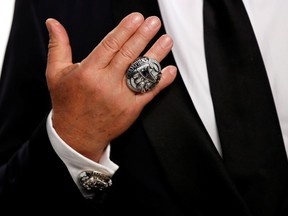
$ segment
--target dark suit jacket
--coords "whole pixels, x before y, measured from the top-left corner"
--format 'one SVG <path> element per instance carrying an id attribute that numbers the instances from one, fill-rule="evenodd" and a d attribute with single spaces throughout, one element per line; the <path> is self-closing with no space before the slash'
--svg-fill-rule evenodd
<path id="1" fill-rule="evenodd" d="M 45 70 L 47 53 L 48 35 L 44 21 L 51 16 L 57 19 L 67 28 L 71 43 L 74 62 L 81 61 L 122 18 L 132 11 L 139 11 L 146 16 L 160 14 L 156 0 L 48 0 L 16 0 L 15 14 L 2 74 L 0 90 L 0 159 L 1 163 L 0 174 L 0 187 L 1 209 L 7 208 L 11 212 L 20 210 L 27 213 L 40 211 L 52 213 L 59 211 L 72 214 L 76 210 L 97 215 L 146 215 L 150 214 L 169 215 L 228 215 L 239 216 L 250 215 L 246 205 L 226 171 L 221 159 L 197 113 L 184 85 L 179 72 L 174 83 L 162 92 L 146 107 L 141 115 L 130 129 L 111 143 L 111 157 L 120 167 L 113 177 L 113 187 L 107 191 L 97 194 L 95 200 L 85 200 L 79 192 L 61 159 L 54 152 L 47 136 L 45 122 L 51 106 L 45 78 Z M 163 67 L 169 64 L 175 64 L 172 53 L 161 63 Z M 279 212 L 284 204 L 279 203 Z M 159 34 L 165 33 L 164 27 Z"/>

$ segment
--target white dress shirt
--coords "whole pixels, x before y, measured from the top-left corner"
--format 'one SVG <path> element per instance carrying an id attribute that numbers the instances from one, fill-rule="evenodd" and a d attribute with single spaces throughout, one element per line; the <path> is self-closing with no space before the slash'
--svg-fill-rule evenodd
<path id="1" fill-rule="evenodd" d="M 14 6 L 15 0 L 0 0 L 0 43 L 0 68 L 2 68 L 2 65 L 6 48 L 6 46 L 8 39 L 10 31 L 13 16 Z M 1 69 L 0 71 L 0 77 L 1 75 Z"/>
<path id="2" fill-rule="evenodd" d="M 187 89 L 204 124 L 216 147 L 221 155 L 221 150 L 210 93 L 207 74 L 204 51 L 202 10 L 203 0 L 158 0 L 164 24 L 167 32 L 174 40 L 174 46 L 172 50 L 178 67 Z M 243 0 L 247 11 L 251 20 L 260 48 L 264 60 L 275 101 L 281 127 L 283 133 L 286 151 L 288 144 L 288 23 L 288 0 Z M 110 148 L 109 146 L 100 163 L 98 164 L 84 157 L 65 144 L 53 129 L 50 115 L 47 122 L 47 129 L 52 144 L 57 154 L 61 157 L 68 168 L 75 183 L 79 186 L 77 182 L 77 178 L 80 172 L 84 169 L 98 169 L 112 175 L 119 167 L 109 160 L 109 154 Z"/>

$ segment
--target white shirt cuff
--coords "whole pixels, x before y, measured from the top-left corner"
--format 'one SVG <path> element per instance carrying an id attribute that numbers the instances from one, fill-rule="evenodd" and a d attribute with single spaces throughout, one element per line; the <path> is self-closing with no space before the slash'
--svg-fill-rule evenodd
<path id="1" fill-rule="evenodd" d="M 118 170 L 118 165 L 112 162 L 109 157 L 110 155 L 110 145 L 108 145 L 103 154 L 98 164 L 82 155 L 76 151 L 67 144 L 59 137 L 57 133 L 53 127 L 52 120 L 52 109 L 48 117 L 46 126 L 49 139 L 53 148 L 57 154 L 62 160 L 67 167 L 69 171 L 71 176 L 81 192 L 87 198 L 91 198 L 91 194 L 86 192 L 78 182 L 78 177 L 81 172 L 85 170 L 95 170 L 103 173 L 107 175 L 111 176 Z"/>

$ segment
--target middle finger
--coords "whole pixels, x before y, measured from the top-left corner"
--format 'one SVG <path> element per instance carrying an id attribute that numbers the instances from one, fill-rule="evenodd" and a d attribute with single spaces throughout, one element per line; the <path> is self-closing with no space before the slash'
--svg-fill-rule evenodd
<path id="1" fill-rule="evenodd" d="M 140 54 L 145 48 L 150 41 L 157 33 L 161 26 L 161 22 L 159 18 L 155 16 L 152 16 L 147 18 L 144 22 L 125 44 L 124 44 L 112 60 L 110 66 L 114 68 L 113 72 L 114 71 L 120 71 L 124 72 L 118 74 L 123 77 L 123 74 L 126 71 L 128 67 Z"/>

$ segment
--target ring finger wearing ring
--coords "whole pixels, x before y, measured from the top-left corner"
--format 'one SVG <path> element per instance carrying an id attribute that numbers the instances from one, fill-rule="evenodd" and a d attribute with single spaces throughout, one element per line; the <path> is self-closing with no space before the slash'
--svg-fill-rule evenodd
<path id="1" fill-rule="evenodd" d="M 159 62 L 154 59 L 144 56 L 142 57 L 138 57 L 130 66 L 127 71 L 126 76 L 127 84 L 130 89 L 134 92 L 139 93 L 144 93 L 151 90 L 157 85 L 161 78 L 161 67 L 159 63 Z"/>

